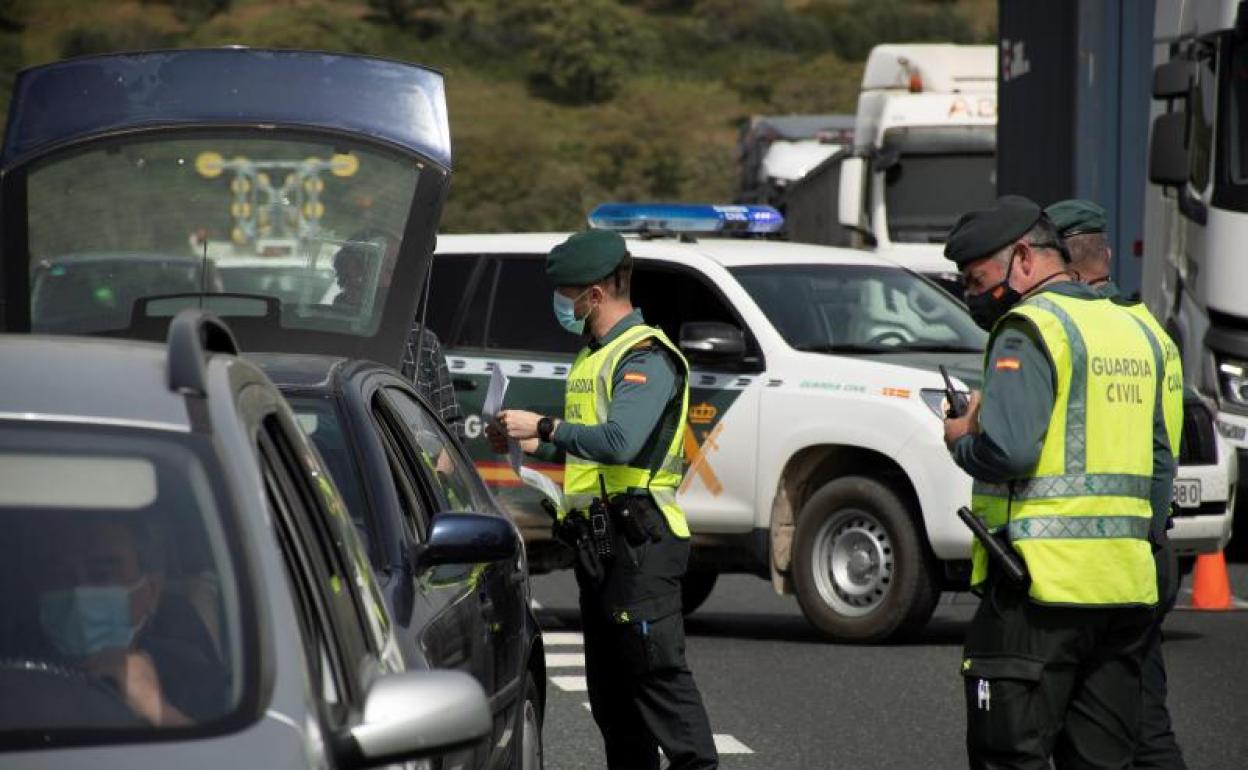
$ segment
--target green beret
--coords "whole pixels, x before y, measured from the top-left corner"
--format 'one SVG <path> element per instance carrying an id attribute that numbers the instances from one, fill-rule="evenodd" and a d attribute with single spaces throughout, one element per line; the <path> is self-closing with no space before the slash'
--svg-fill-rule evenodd
<path id="1" fill-rule="evenodd" d="M 617 232 L 606 230 L 591 230 L 574 234 L 553 249 L 548 255 L 546 263 L 546 274 L 554 286 L 585 286 L 604 279 L 612 273 L 627 254 L 626 242 Z"/>
<path id="2" fill-rule="evenodd" d="M 961 217 L 950 232 L 944 250 L 944 256 L 963 268 L 969 263 L 989 256 L 1022 236 L 1035 225 L 1043 213 L 1038 204 L 1022 196 L 1009 195 L 999 198 L 990 208 L 968 212 Z"/>
<path id="3" fill-rule="evenodd" d="M 1103 233 L 1105 229 L 1105 210 L 1092 201 L 1084 199 L 1068 199 L 1050 205 L 1044 212 L 1052 220 L 1062 238 L 1091 233 Z"/>

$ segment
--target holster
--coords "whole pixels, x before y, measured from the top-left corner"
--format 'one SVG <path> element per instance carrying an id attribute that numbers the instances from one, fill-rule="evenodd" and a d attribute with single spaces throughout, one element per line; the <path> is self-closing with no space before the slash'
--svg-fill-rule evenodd
<path id="1" fill-rule="evenodd" d="M 656 516 L 662 515 L 658 508 L 649 496 L 626 494 L 613 496 L 609 501 L 607 507 L 615 527 L 631 547 L 638 547 L 647 542 L 658 543 L 662 535 Z"/>

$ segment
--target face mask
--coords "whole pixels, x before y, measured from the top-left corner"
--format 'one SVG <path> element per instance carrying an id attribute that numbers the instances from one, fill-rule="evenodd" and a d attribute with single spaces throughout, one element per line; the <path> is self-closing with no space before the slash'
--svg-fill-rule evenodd
<path id="1" fill-rule="evenodd" d="M 1009 285 L 1014 257 L 1011 255 L 1003 281 L 979 294 L 967 296 L 966 301 L 970 314 L 977 325 L 987 331 L 991 331 L 997 321 L 1011 308 L 1021 300 L 1021 295 Z"/>
<path id="2" fill-rule="evenodd" d="M 82 586 L 66 590 L 46 592 L 39 596 L 39 617 L 41 624 L 51 643 L 62 655 L 72 658 L 84 658 L 104 650 L 129 648 L 138 629 L 131 623 L 131 595 L 144 583 L 142 578 L 131 586 Z"/>
<path id="3" fill-rule="evenodd" d="M 565 330 L 578 335 L 583 334 L 588 312 L 584 318 L 576 318 L 575 303 L 592 289 L 587 289 L 575 298 L 570 299 L 556 291 L 554 295 L 553 306 L 555 315 L 559 323 Z"/>

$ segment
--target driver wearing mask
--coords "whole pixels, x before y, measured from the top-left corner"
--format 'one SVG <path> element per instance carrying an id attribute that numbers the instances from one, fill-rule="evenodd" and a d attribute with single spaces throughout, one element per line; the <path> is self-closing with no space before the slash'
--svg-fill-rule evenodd
<path id="1" fill-rule="evenodd" d="M 51 561 L 39 569 L 44 581 L 37 596 L 39 623 L 47 646 L 69 664 L 107 682 L 136 715 L 157 727 L 185 726 L 220 713 L 225 700 L 226 679 L 210 645 L 194 643 L 194 631 L 201 631 L 200 640 L 209 638 L 197 616 L 161 606 L 165 580 L 160 545 L 139 522 L 108 514 L 94 514 L 63 528 L 64 535 L 53 552 Z"/>

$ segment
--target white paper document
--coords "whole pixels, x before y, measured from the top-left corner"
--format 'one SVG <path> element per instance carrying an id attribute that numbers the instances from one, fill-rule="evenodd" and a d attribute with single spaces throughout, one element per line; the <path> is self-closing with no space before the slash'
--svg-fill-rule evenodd
<path id="1" fill-rule="evenodd" d="M 508 457 L 511 468 L 526 485 L 538 491 L 551 500 L 559 511 L 565 511 L 562 490 L 552 479 L 537 471 L 523 465 L 523 452 L 518 441 L 508 438 Z M 491 376 L 482 410 L 482 419 L 488 424 L 501 431 L 501 426 L 497 419 L 497 414 L 502 410 L 510 380 L 502 371 L 498 363 L 494 362 L 491 367 Z"/>

